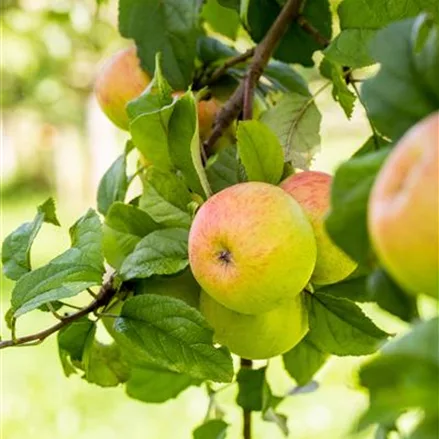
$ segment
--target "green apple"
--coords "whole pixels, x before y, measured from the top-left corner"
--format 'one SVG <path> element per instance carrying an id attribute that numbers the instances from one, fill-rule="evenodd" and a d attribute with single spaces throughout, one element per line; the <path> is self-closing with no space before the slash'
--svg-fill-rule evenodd
<path id="1" fill-rule="evenodd" d="M 226 346 L 235 354 L 248 359 L 267 359 L 286 352 L 298 344 L 308 331 L 308 317 L 303 301 L 303 293 L 284 301 L 280 306 L 265 313 L 254 315 L 249 315 L 235 312 L 225 307 L 216 301 L 202 290 L 200 298 L 200 310 L 214 330 L 214 341 Z"/>
<path id="2" fill-rule="evenodd" d="M 299 204 L 279 187 L 261 182 L 249 182 L 238 184 L 225 189 L 207 200 L 197 212 L 189 234 L 189 258 L 192 271 L 197 281 L 205 291 L 221 304 L 232 310 L 246 314 L 256 314 L 270 311 L 280 305 L 285 299 L 297 296 L 309 282 L 316 260 L 316 244 L 311 225 Z"/>
<path id="3" fill-rule="evenodd" d="M 377 176 L 369 199 L 368 220 L 369 233 L 376 253 L 383 266 L 401 287 L 411 293 L 424 293 L 434 297 L 439 296 L 439 283 L 438 279 L 439 267 L 438 255 L 439 249 L 439 196 L 438 192 L 439 148 L 439 111 L 415 125 L 399 140 Z"/>
<path id="4" fill-rule="evenodd" d="M 305 171 L 292 175 L 282 182 L 280 186 L 296 200 L 300 203 L 308 218 L 313 227 L 317 245 L 317 258 L 315 268 L 311 278 L 311 282 L 322 285 L 332 284 L 341 281 L 353 272 L 357 265 L 338 247 L 333 242 L 325 229 L 324 219 L 330 205 L 330 189 L 332 177 L 326 173 L 314 171 Z"/>

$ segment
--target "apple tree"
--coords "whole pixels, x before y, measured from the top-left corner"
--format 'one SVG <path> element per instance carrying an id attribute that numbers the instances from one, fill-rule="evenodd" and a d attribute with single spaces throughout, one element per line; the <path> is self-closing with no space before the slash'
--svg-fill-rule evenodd
<path id="1" fill-rule="evenodd" d="M 437 317 L 422 320 L 418 308 L 420 295 L 438 296 L 439 3 L 430 0 L 382 1 L 342 0 L 336 8 L 327 0 L 119 0 L 119 31 L 133 46 L 111 58 L 96 81 L 96 94 L 105 114 L 131 137 L 101 180 L 93 206 L 70 227 L 71 247 L 45 265 L 32 267 L 30 249 L 44 222 L 60 227 L 52 198 L 39 205 L 34 218 L 18 227 L 3 241 L 2 258 L 4 275 L 16 282 L 5 318 L 12 335 L 0 342 L 0 348 L 38 344 L 54 334 L 57 338 L 60 362 L 66 376 L 79 373 L 86 381 L 105 387 L 124 385 L 129 396 L 147 403 L 160 403 L 175 397 L 190 386 L 202 386 L 211 398 L 204 423 L 193 431 L 194 439 L 227 438 L 227 414 L 216 409 L 215 394 L 230 383 L 238 387 L 236 402 L 242 409 L 242 436 L 252 438 L 252 415 L 276 424 L 288 436 L 288 418 L 277 410 L 285 395 L 274 395 L 265 373 L 270 357 L 282 355 L 284 368 L 299 389 L 312 383 L 314 376 L 330 357 L 375 355 L 363 363 L 359 372 L 360 385 L 369 391 L 369 406 L 354 429 L 361 430 L 373 424 L 380 439 L 400 434 L 398 420 L 407 411 L 419 412 L 417 426 L 404 437 L 415 439 L 438 437 L 439 333 Z M 355 105 L 364 106 L 370 127 L 370 139 L 339 167 L 333 177 L 309 169 L 319 148 L 321 115 L 314 98 L 328 91 L 345 112 L 347 125 Z M 371 302 L 413 326 L 404 336 L 385 333 L 362 309 L 362 304 Z M 52 313 L 54 325 L 31 335 L 20 334 L 20 316 L 41 312 Z M 326 81 L 313 93 L 296 66 L 311 68 Z M 114 342 L 105 345 L 96 338 L 96 329 L 103 325 Z M 68 301 L 79 295 L 90 296 L 88 305 L 78 308 Z M 133 195 L 129 188 L 138 179 L 143 190 Z M 137 169 L 129 170 L 127 158 L 136 155 Z"/>

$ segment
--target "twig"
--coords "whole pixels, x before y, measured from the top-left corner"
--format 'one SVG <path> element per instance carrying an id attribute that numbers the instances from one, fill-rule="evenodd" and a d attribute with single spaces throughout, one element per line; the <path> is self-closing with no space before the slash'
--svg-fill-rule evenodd
<path id="1" fill-rule="evenodd" d="M 230 58 L 215 70 L 213 72 L 207 82 L 209 84 L 216 82 L 219 78 L 225 74 L 228 69 L 242 62 L 243 62 L 252 57 L 255 51 L 254 47 L 245 52 L 238 55 L 234 57 Z"/>
<path id="2" fill-rule="evenodd" d="M 252 437 L 252 427 L 251 418 L 252 412 L 249 410 L 243 409 L 243 439 L 251 439 Z M 240 361 L 241 368 L 247 368 L 251 369 L 252 367 L 252 360 L 244 359 L 246 358 L 241 358 L 241 363 Z"/>
<path id="3" fill-rule="evenodd" d="M 244 101 L 244 94 L 247 94 L 247 104 L 249 104 L 248 97 L 253 90 L 277 45 L 293 20 L 297 19 L 300 13 L 300 8 L 303 0 L 288 0 L 266 34 L 262 41 L 256 46 L 253 57 L 245 77 L 232 95 L 217 115 L 211 135 L 204 144 L 205 151 L 209 151 L 221 136 L 225 129 L 237 118 L 243 107 Z"/>
<path id="4" fill-rule="evenodd" d="M 16 338 L 14 337 L 10 340 L 0 341 L 0 349 L 13 346 L 26 345 L 31 345 L 40 343 L 49 336 L 71 323 L 105 305 L 109 302 L 116 292 L 112 285 L 112 277 L 111 279 L 102 286 L 99 292 L 96 296 L 95 300 L 79 311 L 73 314 L 63 317 L 63 319 L 56 324 L 49 328 L 40 332 L 27 336 Z"/>
<path id="5" fill-rule="evenodd" d="M 324 48 L 325 48 L 330 45 L 330 41 L 316 29 L 303 15 L 301 15 L 297 18 L 297 22 L 302 29 L 314 38 L 314 39 L 318 44 Z"/>

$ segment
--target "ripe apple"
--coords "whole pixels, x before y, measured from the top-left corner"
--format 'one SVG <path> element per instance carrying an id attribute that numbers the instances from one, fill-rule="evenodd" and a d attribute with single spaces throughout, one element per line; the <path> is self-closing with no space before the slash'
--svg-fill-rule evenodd
<path id="1" fill-rule="evenodd" d="M 203 289 L 217 301 L 232 310 L 246 314 L 256 314 L 270 311 L 280 305 L 283 300 L 297 296 L 307 284 L 314 268 L 316 257 L 316 246 L 312 228 L 299 204 L 281 189 L 276 186 L 259 182 L 249 182 L 235 185 L 225 189 L 207 200 L 197 212 L 189 234 L 189 259 L 194 276 Z"/>
<path id="2" fill-rule="evenodd" d="M 96 78 L 95 87 L 95 94 L 102 110 L 113 123 L 124 130 L 128 130 L 129 124 L 129 118 L 125 108 L 128 102 L 136 98 L 143 92 L 150 82 L 151 78 L 140 66 L 140 62 L 136 54 L 136 47 L 134 46 L 129 48 L 121 50 L 111 57 L 104 65 Z"/>
<path id="3" fill-rule="evenodd" d="M 439 208 L 438 180 L 439 160 L 439 111 L 415 125 L 399 140 L 377 176 L 369 201 L 368 220 L 368 228 L 375 251 L 383 266 L 401 287 L 412 293 L 424 293 L 437 298 L 439 294 L 438 274 L 439 270 L 438 252 Z"/>
<path id="4" fill-rule="evenodd" d="M 284 300 L 280 306 L 267 312 L 255 315 L 247 315 L 230 310 L 219 303 L 202 290 L 200 298 L 200 310 L 214 330 L 214 341 L 226 346 L 235 354 L 248 359 L 265 359 L 279 355 L 293 348 L 304 337 L 308 330 L 308 319 L 306 309 L 303 302 L 303 294 Z"/>
<path id="5" fill-rule="evenodd" d="M 279 185 L 299 202 L 306 214 L 314 230 L 317 246 L 317 258 L 315 268 L 311 278 L 311 282 L 322 285 L 331 284 L 341 281 L 353 272 L 357 265 L 338 247 L 333 242 L 325 229 L 324 219 L 330 205 L 330 189 L 332 177 L 326 173 L 314 171 L 305 171 L 290 176 Z"/>

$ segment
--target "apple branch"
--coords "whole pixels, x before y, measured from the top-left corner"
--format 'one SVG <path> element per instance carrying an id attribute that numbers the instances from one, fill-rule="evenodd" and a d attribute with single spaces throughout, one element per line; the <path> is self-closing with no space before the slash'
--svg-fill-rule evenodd
<path id="1" fill-rule="evenodd" d="M 77 312 L 61 318 L 61 320 L 56 324 L 40 332 L 30 335 L 16 338 L 14 337 L 10 340 L 0 341 L 0 349 L 14 346 L 38 344 L 44 341 L 48 337 L 71 323 L 108 304 L 116 292 L 112 284 L 113 278 L 110 278 L 110 280 L 103 284 L 95 299 L 88 305 Z"/>
<path id="2" fill-rule="evenodd" d="M 243 409 L 243 438 L 246 439 L 251 439 L 252 435 L 252 427 L 251 418 L 252 412 L 249 410 Z M 240 364 L 241 368 L 247 368 L 251 369 L 252 367 L 252 360 L 244 359 L 246 358 L 241 358 Z"/>

